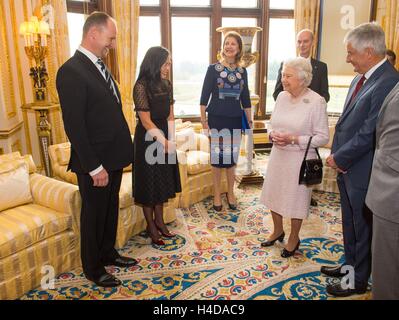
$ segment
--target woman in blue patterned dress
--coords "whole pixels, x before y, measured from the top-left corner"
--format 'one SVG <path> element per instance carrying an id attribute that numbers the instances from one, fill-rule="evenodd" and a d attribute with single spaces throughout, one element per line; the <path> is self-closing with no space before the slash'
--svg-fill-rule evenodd
<path id="1" fill-rule="evenodd" d="M 223 210 L 220 190 L 221 172 L 224 167 L 226 169 L 228 188 L 227 199 L 230 209 L 234 210 L 238 208 L 234 192 L 235 170 L 240 148 L 242 124 L 242 108 L 245 112 L 250 126 L 252 129 L 251 112 L 251 104 L 248 86 L 248 78 L 246 69 L 241 66 L 241 60 L 243 53 L 243 43 L 240 35 L 235 32 L 228 32 L 224 38 L 220 62 L 209 66 L 207 72 L 203 85 L 201 99 L 200 103 L 201 107 L 201 121 L 204 131 L 210 130 L 211 142 L 211 161 L 213 177 L 214 193 L 214 203 L 213 208 L 217 211 Z"/>

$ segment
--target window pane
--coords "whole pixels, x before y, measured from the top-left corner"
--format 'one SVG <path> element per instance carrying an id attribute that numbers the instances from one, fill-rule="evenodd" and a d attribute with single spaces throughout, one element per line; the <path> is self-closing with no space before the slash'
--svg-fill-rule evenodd
<path id="1" fill-rule="evenodd" d="M 69 35 L 70 51 L 70 56 L 74 55 L 75 51 L 77 50 L 81 43 L 83 31 L 83 26 L 85 22 L 85 15 L 81 14 L 67 12 L 68 30 Z"/>
<path id="2" fill-rule="evenodd" d="M 194 6 L 201 7 L 205 7 L 210 6 L 210 0 L 171 0 L 171 6 L 185 6 L 196 7 Z"/>
<path id="3" fill-rule="evenodd" d="M 161 46 L 160 22 L 160 18 L 157 16 L 139 16 L 139 33 L 138 50 L 136 76 L 137 77 L 141 63 L 147 51 L 150 47 L 157 46 Z"/>
<path id="4" fill-rule="evenodd" d="M 209 64 L 210 42 L 209 36 L 210 32 L 210 18 L 191 18 L 174 17 L 172 20 L 172 36 L 173 58 L 174 100 L 176 100 L 175 109 L 175 115 L 179 116 L 198 115 L 200 114 L 199 102 L 204 78 Z"/>
<path id="5" fill-rule="evenodd" d="M 270 19 L 269 44 L 268 69 L 267 84 L 266 112 L 270 112 L 273 111 L 275 103 L 272 94 L 273 94 L 278 74 L 278 70 L 282 61 L 296 56 L 295 30 L 294 19 Z M 284 42 L 280 40 L 284 38 Z"/>
<path id="6" fill-rule="evenodd" d="M 277 0 L 270 0 L 270 9 L 292 9 L 292 11 L 295 7 L 295 0 L 283 0 L 285 1 Z"/>
<path id="7" fill-rule="evenodd" d="M 233 8 L 254 8 L 258 7 L 258 0 L 244 0 L 246 1 L 240 0 L 222 0 L 222 7 Z"/>
<path id="8" fill-rule="evenodd" d="M 225 27 L 253 27 L 257 26 L 257 19 L 255 18 L 223 18 L 222 21 L 222 26 Z M 256 64 L 252 64 L 247 70 L 248 72 L 249 86 L 250 92 L 251 94 L 255 94 L 256 77 L 257 67 L 256 69 Z M 259 32 L 254 36 L 254 37 L 252 45 L 252 52 L 256 52 L 257 50 L 257 39 Z"/>
<path id="9" fill-rule="evenodd" d="M 140 0 L 139 2 L 141 6 L 159 6 L 159 0 Z"/>
<path id="10" fill-rule="evenodd" d="M 328 103 L 327 111 L 330 113 L 334 113 L 341 114 L 343 110 L 346 98 L 348 93 L 349 87 L 353 79 L 353 76 L 333 76 L 329 75 L 329 86 L 330 100 Z"/>

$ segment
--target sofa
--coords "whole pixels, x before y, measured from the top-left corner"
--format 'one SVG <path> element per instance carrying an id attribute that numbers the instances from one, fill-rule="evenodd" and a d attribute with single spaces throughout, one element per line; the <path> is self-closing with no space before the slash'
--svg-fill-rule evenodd
<path id="1" fill-rule="evenodd" d="M 201 133 L 199 126 L 188 121 L 184 122 L 180 119 L 176 121 L 176 137 L 177 151 L 182 188 L 178 204 L 179 208 L 186 208 L 212 195 L 213 195 L 213 184 L 212 171 L 210 163 L 210 146 L 208 137 Z M 227 192 L 227 178 L 225 174 L 222 174 L 221 183 L 221 193 Z"/>
<path id="2" fill-rule="evenodd" d="M 49 178 L 36 173 L 36 169 L 31 156 L 21 156 L 18 152 L 0 156 L 0 299 L 14 299 L 20 297 L 26 292 L 48 282 L 46 276 L 56 276 L 61 273 L 70 271 L 80 265 L 80 261 L 78 227 L 74 215 L 81 207 L 79 192 L 76 186 Z"/>
<path id="3" fill-rule="evenodd" d="M 122 248 L 131 237 L 145 230 L 146 224 L 142 208 L 134 204 L 134 200 L 132 197 L 132 165 L 124 169 L 119 196 L 119 212 L 117 232 L 117 236 L 115 246 L 117 248 Z M 77 185 L 77 177 L 75 173 L 67 170 L 70 157 L 71 147 L 70 142 L 49 146 L 49 153 L 53 175 L 55 179 Z M 175 199 L 171 199 L 164 208 L 164 218 L 166 223 L 173 222 L 176 218 L 176 209 L 178 202 L 178 195 Z M 78 223 L 78 228 L 80 225 L 80 209 L 75 213 L 75 217 Z"/>

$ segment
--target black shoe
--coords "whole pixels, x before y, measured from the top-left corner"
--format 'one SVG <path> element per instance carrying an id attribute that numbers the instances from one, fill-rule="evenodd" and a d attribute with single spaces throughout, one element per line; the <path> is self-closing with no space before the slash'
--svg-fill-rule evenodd
<path id="1" fill-rule="evenodd" d="M 230 204 L 228 200 L 227 200 L 229 208 L 232 210 L 237 210 L 237 205 L 235 204 Z"/>
<path id="2" fill-rule="evenodd" d="M 111 265 L 121 267 L 130 267 L 134 266 L 138 264 L 138 262 L 136 259 L 127 257 L 120 256 L 112 261 L 108 261 L 104 262 L 104 266 L 108 266 Z"/>
<path id="3" fill-rule="evenodd" d="M 311 201 L 310 205 L 313 206 L 318 206 L 318 204 L 316 200 L 312 198 L 311 197 Z"/>
<path id="4" fill-rule="evenodd" d="M 297 249 L 298 251 L 300 243 L 300 242 L 299 240 L 296 246 L 293 251 L 289 251 L 286 249 L 285 248 L 282 250 L 281 257 L 286 258 L 288 258 L 294 255 Z"/>
<path id="5" fill-rule="evenodd" d="M 273 240 L 265 241 L 267 242 L 262 242 L 261 245 L 262 247 L 266 247 L 273 246 L 276 241 L 283 242 L 285 236 L 285 232 L 283 230 L 283 233 L 277 238 Z"/>
<path id="6" fill-rule="evenodd" d="M 95 278 L 87 277 L 87 279 L 93 282 L 98 286 L 103 287 L 116 287 L 121 285 L 123 283 L 119 279 L 108 273 L 105 273 L 100 276 Z"/>
<path id="7" fill-rule="evenodd" d="M 367 287 L 358 288 L 352 289 L 346 289 L 342 288 L 341 284 L 339 283 L 335 284 L 332 284 L 327 286 L 326 289 L 327 293 L 334 296 L 339 297 L 347 297 L 353 295 L 359 294 L 363 294 L 367 291 Z"/>
<path id="8" fill-rule="evenodd" d="M 321 273 L 328 276 L 338 278 L 340 278 L 346 275 L 346 273 L 342 273 L 341 271 L 342 265 L 338 265 L 340 266 L 332 266 L 334 267 L 326 266 L 322 266 L 321 269 Z"/>
<path id="9" fill-rule="evenodd" d="M 231 210 L 237 210 L 237 204 L 231 204 L 229 201 L 228 195 L 226 192 L 226 197 L 228 205 Z"/>
<path id="10" fill-rule="evenodd" d="M 222 205 L 219 206 L 213 205 L 213 209 L 218 212 L 222 211 L 223 207 Z"/>

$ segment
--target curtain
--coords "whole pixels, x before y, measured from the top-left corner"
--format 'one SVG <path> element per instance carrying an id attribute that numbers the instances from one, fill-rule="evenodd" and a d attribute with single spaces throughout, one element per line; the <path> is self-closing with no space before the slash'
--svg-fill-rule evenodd
<path id="1" fill-rule="evenodd" d="M 135 127 L 135 117 L 133 109 L 133 103 L 132 92 L 134 84 L 136 72 L 137 60 L 139 17 L 139 11 L 140 9 L 139 0 L 121 0 L 112 2 L 113 8 L 113 15 L 118 24 L 117 47 L 117 59 L 118 63 L 120 84 L 119 86 L 122 97 L 123 106 L 123 110 L 131 131 L 133 134 Z"/>
<path id="2" fill-rule="evenodd" d="M 47 88 L 48 100 L 53 103 L 58 104 L 59 100 L 56 88 L 56 75 L 58 70 L 64 62 L 68 60 L 70 55 L 66 1 L 54 0 L 32 0 L 35 15 L 39 17 L 44 17 L 46 21 L 50 24 L 51 34 L 48 38 L 48 55 L 46 59 L 46 68 L 48 73 L 49 79 L 47 83 Z M 64 128 L 60 109 L 51 111 L 49 116 L 52 127 L 52 136 L 54 144 L 66 142 L 67 138 Z"/>
<path id="3" fill-rule="evenodd" d="M 377 4 L 377 22 L 381 25 L 385 32 L 386 36 L 386 40 L 387 48 L 392 50 L 396 53 L 397 57 L 396 68 L 399 68 L 399 0 L 379 0 Z"/>
<path id="4" fill-rule="evenodd" d="M 294 17 L 295 19 L 295 28 L 296 34 L 303 29 L 310 29 L 314 34 L 314 44 L 312 50 L 312 57 L 315 58 L 317 57 L 318 40 L 319 32 L 320 8 L 320 0 L 296 0 L 295 3 Z"/>

